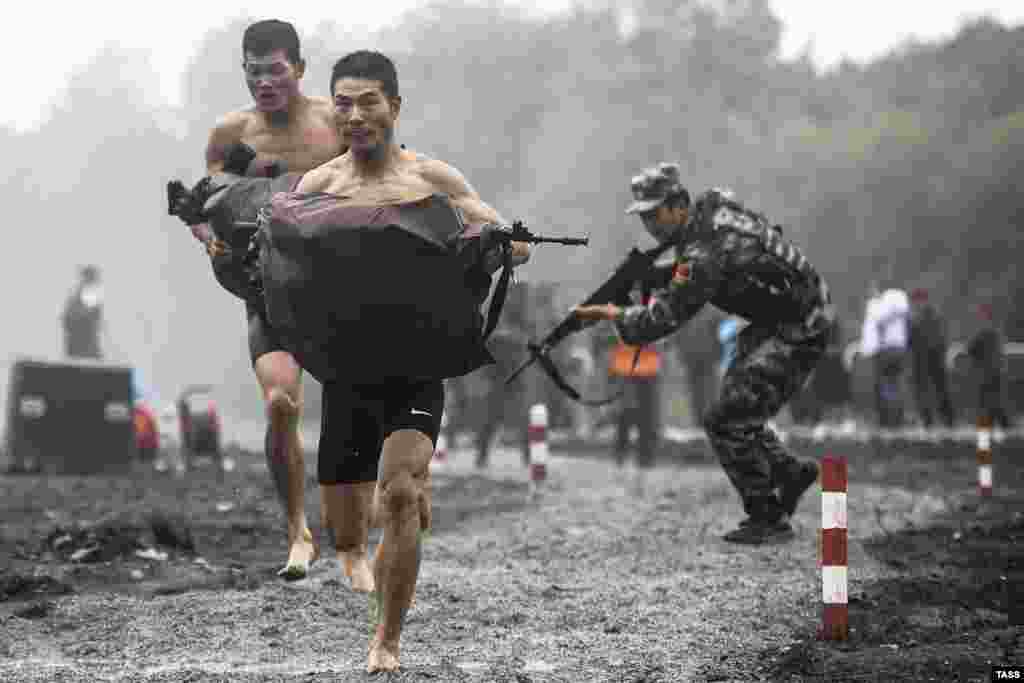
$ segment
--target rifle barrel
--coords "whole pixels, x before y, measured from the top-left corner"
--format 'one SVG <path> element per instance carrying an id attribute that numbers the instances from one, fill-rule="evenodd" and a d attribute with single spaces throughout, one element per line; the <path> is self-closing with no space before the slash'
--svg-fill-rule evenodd
<path id="1" fill-rule="evenodd" d="M 572 246 L 587 246 L 589 243 L 589 238 L 555 237 L 532 236 L 523 241 L 534 243 L 548 243 Z M 514 236 L 512 239 L 515 240 Z"/>

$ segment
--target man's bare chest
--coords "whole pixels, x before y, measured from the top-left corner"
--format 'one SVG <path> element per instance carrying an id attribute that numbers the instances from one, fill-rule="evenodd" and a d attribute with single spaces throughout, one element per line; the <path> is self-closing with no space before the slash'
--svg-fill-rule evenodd
<path id="1" fill-rule="evenodd" d="M 420 200 L 439 191 L 434 185 L 417 174 L 411 173 L 402 173 L 380 178 L 366 178 L 338 177 L 329 184 L 325 191 L 338 196 L 348 205 L 367 205 L 390 204 Z"/>
<path id="2" fill-rule="evenodd" d="M 251 146 L 257 153 L 259 158 L 271 160 L 281 160 L 287 163 L 289 172 L 304 172 L 317 167 L 336 157 L 341 152 L 339 139 L 334 129 L 324 126 L 307 126 L 293 130 L 263 130 L 255 131 L 243 138 L 243 142 Z"/>

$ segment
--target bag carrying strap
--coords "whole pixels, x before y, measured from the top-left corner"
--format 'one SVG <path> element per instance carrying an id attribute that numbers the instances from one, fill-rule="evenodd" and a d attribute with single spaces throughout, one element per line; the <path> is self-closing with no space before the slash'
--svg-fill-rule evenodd
<path id="1" fill-rule="evenodd" d="M 510 245 L 503 245 L 502 270 L 497 284 L 491 298 L 489 305 L 482 337 L 483 342 L 487 340 L 497 326 L 506 299 L 513 270 L 511 249 Z"/>

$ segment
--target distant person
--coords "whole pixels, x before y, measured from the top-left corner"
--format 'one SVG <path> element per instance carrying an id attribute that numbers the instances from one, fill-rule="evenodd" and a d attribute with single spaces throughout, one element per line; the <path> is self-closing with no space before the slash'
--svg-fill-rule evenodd
<path id="1" fill-rule="evenodd" d="M 93 265 L 87 265 L 80 269 L 79 281 L 66 301 L 62 316 L 66 357 L 74 359 L 102 359 L 102 354 L 100 340 L 103 322 L 103 293 L 99 269 Z"/>
<path id="2" fill-rule="evenodd" d="M 717 311 L 710 308 L 700 312 L 690 325 L 682 329 L 674 339 L 677 356 L 686 376 L 689 402 L 689 413 L 693 415 L 696 426 L 700 426 L 700 420 L 714 402 L 721 382 L 720 367 L 720 349 L 717 339 L 718 324 L 724 317 Z"/>
<path id="3" fill-rule="evenodd" d="M 663 163 L 632 178 L 634 201 L 626 212 L 639 215 L 647 231 L 660 243 L 675 245 L 676 264 L 668 287 L 654 292 L 648 305 L 622 307 L 612 304 L 576 307 L 575 314 L 582 320 L 612 320 L 625 344 L 644 345 L 678 331 L 709 303 L 726 313 L 742 317 L 749 323 L 740 335 L 737 355 L 724 378 L 719 399 L 703 419 L 709 438 L 725 472 L 740 495 L 747 518 L 723 537 L 728 542 L 757 544 L 793 538 L 790 518 L 803 494 L 817 480 L 818 468 L 813 461 L 800 461 L 789 454 L 766 424 L 802 386 L 823 355 L 834 314 L 827 284 L 797 246 L 783 237 L 781 228 L 770 223 L 763 215 L 744 207 L 728 190 L 710 189 L 693 200 L 680 181 L 678 163 Z"/>
<path id="4" fill-rule="evenodd" d="M 979 331 L 968 341 L 967 354 L 971 360 L 976 389 L 976 403 L 978 422 L 1008 430 L 1012 424 L 1005 406 L 1005 341 L 1003 333 L 994 322 L 993 309 L 989 304 L 980 304 L 977 308 L 978 317 L 981 324 Z"/>
<path id="5" fill-rule="evenodd" d="M 909 346 L 911 358 L 911 375 L 914 386 L 917 405 L 923 426 L 929 429 L 933 423 L 933 403 L 937 404 L 939 414 L 947 428 L 953 428 L 954 412 L 949 390 L 945 361 L 948 344 L 946 322 L 929 299 L 927 290 L 918 287 L 911 294 L 911 313 L 909 329 Z"/>
<path id="6" fill-rule="evenodd" d="M 609 355 L 609 374 L 613 384 L 621 383 L 623 394 L 615 406 L 617 410 L 614 449 L 615 462 L 620 467 L 625 465 L 630 451 L 635 449 L 636 479 L 635 483 L 638 494 L 642 494 L 647 474 L 654 465 L 658 446 L 660 421 L 659 399 L 659 377 L 662 363 L 659 350 L 652 345 L 637 347 L 617 340 Z M 643 301 L 638 291 L 634 303 L 645 306 L 649 301 Z M 631 446 L 634 428 L 637 434 L 635 448 Z"/>
<path id="7" fill-rule="evenodd" d="M 483 411 L 476 433 L 475 467 L 483 469 L 489 466 L 491 450 L 502 425 L 514 430 L 514 440 L 520 451 L 522 463 L 529 464 L 529 422 L 528 387 L 523 375 L 510 385 L 506 385 L 504 381 L 509 369 L 520 362 L 529 337 L 530 300 L 528 287 L 520 283 L 511 287 L 498 324 L 488 341 L 488 346 L 498 363 L 477 370 L 479 376 L 486 384 L 481 403 Z"/>
<path id="8" fill-rule="evenodd" d="M 865 318 L 865 332 L 870 335 L 867 342 L 875 347 L 873 357 L 875 381 L 875 396 L 879 425 L 884 428 L 898 428 L 904 423 L 903 390 L 902 386 L 908 348 L 910 304 L 909 299 L 903 289 L 891 288 L 872 298 L 868 303 Z"/>

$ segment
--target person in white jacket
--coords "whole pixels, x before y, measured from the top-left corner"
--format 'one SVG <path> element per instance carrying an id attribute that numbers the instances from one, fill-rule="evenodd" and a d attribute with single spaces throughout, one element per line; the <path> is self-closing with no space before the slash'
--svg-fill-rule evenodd
<path id="1" fill-rule="evenodd" d="M 903 375 L 908 347 L 910 306 L 909 298 L 903 289 L 891 288 L 869 299 L 866 307 L 861 350 L 862 354 L 873 359 L 875 383 L 875 395 L 879 426 L 886 428 L 896 428 L 902 425 L 904 420 L 903 397 Z"/>

